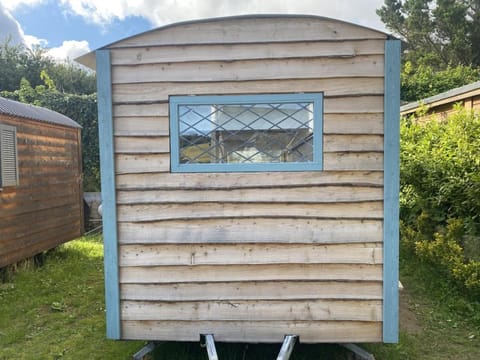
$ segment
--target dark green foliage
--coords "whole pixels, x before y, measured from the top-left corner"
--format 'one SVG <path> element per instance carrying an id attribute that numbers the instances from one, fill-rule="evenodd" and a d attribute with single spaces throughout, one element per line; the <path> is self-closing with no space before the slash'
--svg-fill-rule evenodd
<path id="1" fill-rule="evenodd" d="M 376 11 L 388 29 L 392 31 L 406 41 L 408 50 L 405 59 L 417 64 L 429 65 L 436 69 L 444 69 L 450 65 L 472 65 L 477 68 L 480 64 L 480 26 L 478 22 L 480 15 L 480 2 L 475 0 L 385 0 L 384 5 Z"/>
<path id="2" fill-rule="evenodd" d="M 402 119 L 401 130 L 401 192 L 402 244 L 404 251 L 415 254 L 425 261 L 435 265 L 445 275 L 473 296 L 480 296 L 480 263 L 476 257 L 476 253 L 470 253 L 471 244 L 477 242 L 480 232 L 480 118 L 474 114 L 458 108 L 456 114 L 449 116 L 444 122 L 432 121 L 425 124 L 419 124 L 407 119 Z"/>
<path id="3" fill-rule="evenodd" d="M 96 92 L 95 75 L 93 72 L 89 72 L 72 63 L 57 63 L 46 55 L 47 50 L 39 47 L 32 50 L 20 45 L 12 45 L 7 41 L 0 45 L 0 91 L 14 91 L 18 89 L 22 79 L 26 79 L 33 88 L 44 84 L 40 75 L 42 71 L 46 72 L 53 81 L 55 88 L 62 92 L 77 94 L 91 94 Z"/>
<path id="4" fill-rule="evenodd" d="M 475 81 L 480 80 L 479 68 L 480 64 L 480 1 L 466 0 L 385 0 L 384 5 L 376 11 L 388 29 L 405 41 L 402 57 L 403 65 L 401 80 L 401 100 L 406 101 L 416 101 Z"/>
<path id="5" fill-rule="evenodd" d="M 480 79 L 480 70 L 469 66 L 459 65 L 454 67 L 450 66 L 443 70 L 436 71 L 432 66 L 422 65 L 415 66 L 411 61 L 407 61 L 403 64 L 401 76 L 401 97 L 403 101 L 411 102 L 438 94 L 449 90 L 458 87 L 474 82 Z"/>

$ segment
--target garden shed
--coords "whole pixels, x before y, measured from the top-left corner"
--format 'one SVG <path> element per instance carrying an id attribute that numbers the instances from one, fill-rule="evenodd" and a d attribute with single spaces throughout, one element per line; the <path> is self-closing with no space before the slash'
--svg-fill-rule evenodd
<path id="1" fill-rule="evenodd" d="M 209 19 L 168 25 L 119 41 L 80 57 L 78 61 L 97 70 L 106 282 L 107 336 L 116 339 L 197 341 L 200 334 L 212 334 L 220 342 L 281 342 L 286 334 L 298 335 L 301 342 L 396 342 L 398 338 L 398 198 L 399 176 L 399 82 L 400 42 L 379 31 L 328 18 L 296 15 L 258 15 Z"/>
<path id="2" fill-rule="evenodd" d="M 0 97 L 0 268 L 18 261 L 35 255 L 79 236 L 83 233 L 82 180 L 80 126 L 70 118 L 48 109 L 26 104 Z"/>

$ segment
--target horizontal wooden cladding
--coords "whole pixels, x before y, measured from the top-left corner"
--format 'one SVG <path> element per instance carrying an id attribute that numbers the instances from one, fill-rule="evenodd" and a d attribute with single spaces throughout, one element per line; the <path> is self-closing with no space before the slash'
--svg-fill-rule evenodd
<path id="1" fill-rule="evenodd" d="M 348 96 L 336 98 L 324 97 L 324 114 L 356 114 L 360 117 L 367 113 L 383 113 L 383 96 L 375 95 L 370 96 Z M 115 117 L 164 117 L 168 116 L 169 112 L 167 100 L 162 100 L 163 102 L 148 104 L 118 104 L 113 106 L 113 112 Z"/>
<path id="2" fill-rule="evenodd" d="M 163 117 L 157 116 L 159 117 L 118 117 L 114 118 L 114 135 L 117 136 L 169 136 L 169 118 L 164 116 Z"/>
<path id="3" fill-rule="evenodd" d="M 37 254 L 41 252 L 52 248 L 67 241 L 75 239 L 81 235 L 81 229 L 80 218 L 77 221 L 71 222 L 65 225 L 54 226 L 36 233 L 33 237 L 29 235 L 27 238 L 21 239 L 16 239 L 14 245 L 8 248 L 12 251 L 2 249 L 0 253 L 0 268 L 4 266 Z M 0 236 L 2 236 L 0 229 Z"/>
<path id="4" fill-rule="evenodd" d="M 71 195 L 63 195 L 57 196 L 53 192 L 49 198 L 45 200 L 32 201 L 19 204 L 13 202 L 9 204 L 2 204 L 0 215 L 0 219 L 14 218 L 20 222 L 20 216 L 32 217 L 33 221 L 35 218 L 35 214 L 46 211 L 52 211 L 60 207 L 67 206 L 80 206 L 79 195 L 78 193 Z M 28 224 L 27 220 L 26 224 Z"/>
<path id="5" fill-rule="evenodd" d="M 112 66 L 112 84 L 160 82 L 191 82 L 193 77 L 198 81 L 221 81 L 279 79 L 326 78 L 349 77 L 384 77 L 383 55 L 366 55 L 349 58 L 307 58 L 283 59 L 224 61 L 177 63 L 170 62 L 130 66 L 126 65 Z"/>
<path id="6" fill-rule="evenodd" d="M 382 281 L 382 265 L 372 264 L 270 264 L 268 265 L 208 265 L 174 266 L 130 267 L 120 267 L 120 283 L 171 283 L 204 282 L 247 281 L 260 281 L 315 280 L 319 281 L 326 280 L 370 281 Z"/>
<path id="7" fill-rule="evenodd" d="M 346 152 L 340 151 L 338 152 L 324 153 L 324 157 L 323 170 L 328 171 L 339 171 L 343 170 L 352 171 L 356 170 L 363 171 L 382 171 L 384 167 L 384 163 L 383 152 Z"/>
<path id="8" fill-rule="evenodd" d="M 213 334 L 217 342 L 248 342 L 252 343 L 267 342 L 281 343 L 286 333 L 298 335 L 302 343 L 326 343 L 349 342 L 377 342 L 382 341 L 382 322 L 334 321 L 304 321 L 300 322 L 270 321 L 254 321 L 250 322 L 224 321 L 209 322 L 205 321 L 121 321 L 122 339 L 181 341 L 198 341 L 199 334 Z"/>
<path id="9" fill-rule="evenodd" d="M 168 244 L 150 245 L 121 245 L 119 253 L 119 266 L 127 266 L 192 265 L 251 264 L 313 263 L 341 263 L 364 264 L 381 264 L 383 255 L 381 244 L 361 244 L 355 243 L 353 244 L 248 244 L 178 244 L 172 245 Z"/>
<path id="10" fill-rule="evenodd" d="M 8 194 L 3 194 L 0 198 L 0 206 L 4 209 L 9 208 L 9 206 L 20 206 L 24 203 L 30 203 L 36 201 L 45 201 L 51 199 L 52 197 L 67 196 L 72 196 L 72 203 L 77 203 L 75 196 L 78 196 L 80 191 L 78 183 L 74 182 L 69 183 L 63 183 L 61 187 L 54 186 L 50 187 L 45 186 L 43 190 L 18 187 L 15 192 Z M 0 214 L 4 214 L 1 211 Z M 51 193 L 54 192 L 54 195 Z"/>
<path id="11" fill-rule="evenodd" d="M 118 191 L 117 196 L 117 204 L 143 204 L 166 203 L 197 203 L 206 202 L 255 203 L 259 202 L 280 203 L 299 203 L 303 202 L 308 203 L 356 202 L 383 200 L 383 187 L 357 186 L 307 186 L 309 187 L 274 188 L 266 190 L 261 188 L 255 189 L 211 190 L 185 190 L 181 189 L 175 190 L 168 189 L 164 190 L 138 191 Z"/>
<path id="12" fill-rule="evenodd" d="M 273 218 L 253 219 L 212 219 L 181 220 L 174 220 L 144 223 L 124 222 L 118 223 L 118 235 L 120 244 L 151 244 L 172 243 L 177 244 L 186 243 L 266 243 L 270 242 L 283 243 L 350 243 L 383 242 L 383 220 L 334 220 Z"/>
<path id="13" fill-rule="evenodd" d="M 128 175 L 119 175 L 116 179 L 116 185 L 117 189 L 166 189 L 170 188 L 177 189 L 220 189 L 270 187 L 314 186 L 321 185 L 340 185 L 379 186 L 383 185 L 383 172 L 377 171 L 331 171 L 329 172 L 298 172 L 256 173 L 207 173 L 203 174 L 193 173 L 178 173 L 166 174 L 158 173 L 154 174 Z"/>
<path id="14" fill-rule="evenodd" d="M 169 138 L 166 136 L 162 137 L 115 137 L 115 152 L 118 153 L 168 153 L 170 150 L 169 145 Z"/>
<path id="15" fill-rule="evenodd" d="M 295 281 L 229 282 L 211 282 L 167 284 L 120 284 L 120 299 L 125 300 L 154 301 L 198 301 L 219 300 L 223 301 L 260 300 L 275 300 L 338 299 L 382 300 L 382 281 Z"/>
<path id="16" fill-rule="evenodd" d="M 162 28 L 120 41 L 109 46 L 110 49 L 143 46 L 196 44 L 268 42 L 289 41 L 330 40 L 335 41 L 357 39 L 386 39 L 386 35 L 380 32 L 355 25 L 331 19 L 308 17 L 282 17 L 257 16 L 248 18 L 213 19 L 206 21 L 179 24 Z"/>
<path id="17" fill-rule="evenodd" d="M 132 103 L 165 101 L 171 95 L 202 95 L 212 93 L 219 95 L 224 94 L 247 94 L 272 93 L 323 92 L 326 97 L 334 96 L 383 95 L 383 77 L 355 77 L 353 78 L 323 78 L 301 79 L 267 80 L 245 81 L 194 82 L 190 80 L 189 82 L 153 82 L 138 84 L 113 84 L 112 94 L 114 103 Z"/>
<path id="18" fill-rule="evenodd" d="M 156 153 L 154 154 L 117 154 L 115 157 L 115 170 L 116 174 L 140 173 L 170 172 L 170 154 L 160 153 Z"/>
<path id="19" fill-rule="evenodd" d="M 112 51 L 112 65 L 128 65 L 149 64 L 161 62 L 185 62 L 208 61 L 232 61 L 236 60 L 290 58 L 327 57 L 350 57 L 362 55 L 384 54 L 385 40 L 357 40 L 353 41 L 299 42 L 273 43 L 256 43 L 192 45 L 162 46 L 116 49 Z"/>
<path id="20" fill-rule="evenodd" d="M 383 127 L 384 117 L 383 113 L 344 113 L 337 114 L 332 113 L 324 115 L 323 123 L 324 127 L 323 132 L 325 135 L 332 134 L 383 134 Z"/>
<path id="21" fill-rule="evenodd" d="M 167 320 L 190 321 L 301 321 L 382 321 L 382 301 L 363 300 L 329 300 L 311 300 L 277 301 L 273 300 L 265 301 L 229 301 L 189 302 L 155 302 L 121 301 L 121 320 Z"/>
<path id="22" fill-rule="evenodd" d="M 342 152 L 353 151 L 351 152 L 360 151 L 364 151 L 383 152 L 383 148 L 384 142 L 382 135 L 323 135 L 323 150 L 325 153 L 332 152 L 336 152 L 340 151 Z"/>
<path id="23" fill-rule="evenodd" d="M 202 203 L 152 204 L 130 205 L 117 205 L 117 211 L 118 221 L 124 222 L 149 221 L 180 219 L 189 219 L 214 218 L 256 218 L 260 217 L 297 218 L 338 218 L 383 219 L 383 201 L 369 201 L 367 202 L 343 203 L 255 203 L 231 203 L 225 202 L 221 203 L 209 202 Z"/>

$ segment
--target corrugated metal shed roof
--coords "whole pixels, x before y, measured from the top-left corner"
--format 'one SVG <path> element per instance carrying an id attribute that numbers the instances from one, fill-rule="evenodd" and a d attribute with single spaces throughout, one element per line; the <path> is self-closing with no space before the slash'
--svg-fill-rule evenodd
<path id="1" fill-rule="evenodd" d="M 0 97 L 0 113 L 12 116 L 21 117 L 34 120 L 76 128 L 82 128 L 79 124 L 70 118 L 52 110 L 28 104 L 21 103 L 16 101 Z"/>

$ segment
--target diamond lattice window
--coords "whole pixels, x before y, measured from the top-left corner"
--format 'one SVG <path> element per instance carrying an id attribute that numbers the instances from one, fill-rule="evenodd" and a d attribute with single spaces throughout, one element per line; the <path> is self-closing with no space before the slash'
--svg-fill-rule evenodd
<path id="1" fill-rule="evenodd" d="M 276 95 L 220 96 L 174 96 L 170 98 L 171 135 L 172 139 L 172 171 L 267 171 L 320 169 L 321 165 L 322 94 L 278 94 Z"/>

